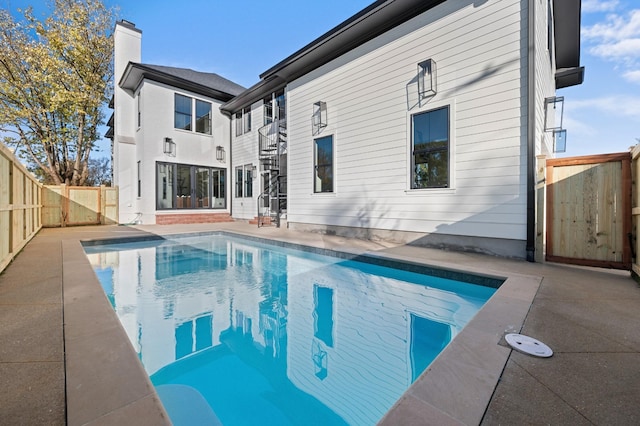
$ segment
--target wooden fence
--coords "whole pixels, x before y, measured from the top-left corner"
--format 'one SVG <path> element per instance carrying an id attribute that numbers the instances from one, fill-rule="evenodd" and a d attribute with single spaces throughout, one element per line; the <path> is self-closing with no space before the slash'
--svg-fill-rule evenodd
<path id="1" fill-rule="evenodd" d="M 22 165 L 8 148 L 0 143 L 0 273 L 7 266 L 16 255 L 35 235 L 41 227 L 41 190 L 42 186 Z"/>
<path id="2" fill-rule="evenodd" d="M 82 187 L 62 185 L 56 186 L 47 185 L 42 188 L 42 227 L 59 227 L 85 225 L 114 224 L 118 223 L 118 188 L 106 187 Z"/>
<path id="3" fill-rule="evenodd" d="M 631 206 L 632 200 L 631 153 L 624 153 L 553 159 L 546 160 L 547 218 L 546 224 L 547 228 L 546 260 L 581 265 L 625 269 L 630 269 L 632 260 L 632 248 L 629 242 L 632 234 Z"/>

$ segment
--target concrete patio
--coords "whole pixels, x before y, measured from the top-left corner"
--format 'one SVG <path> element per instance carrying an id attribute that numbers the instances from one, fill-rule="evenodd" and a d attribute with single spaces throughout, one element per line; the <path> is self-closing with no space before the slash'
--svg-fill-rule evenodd
<path id="1" fill-rule="evenodd" d="M 504 277 L 509 283 L 488 309 L 484 309 L 436 362 L 399 401 L 381 423 L 413 425 L 428 424 L 575 424 L 640 424 L 640 286 L 625 272 L 573 267 L 559 264 L 537 264 L 467 253 L 459 253 L 271 228 L 258 228 L 243 222 L 219 224 L 121 227 L 115 226 L 42 229 L 0 276 L 0 425 L 118 424 L 151 424 L 170 423 L 124 333 L 112 313 L 78 241 L 84 240 L 197 232 L 226 231 L 358 254 L 367 253 L 413 262 Z M 535 358 L 511 350 L 504 344 L 503 333 L 516 330 L 545 342 L 555 351 L 550 359 Z M 464 389 L 444 389 L 459 378 L 455 375 L 475 376 L 475 384 Z M 456 368 L 469 368 L 475 374 L 457 373 Z M 118 370 L 100 367 L 115 362 Z M 450 362 L 453 351 L 462 356 Z M 460 397 L 443 397 L 449 392 Z"/>

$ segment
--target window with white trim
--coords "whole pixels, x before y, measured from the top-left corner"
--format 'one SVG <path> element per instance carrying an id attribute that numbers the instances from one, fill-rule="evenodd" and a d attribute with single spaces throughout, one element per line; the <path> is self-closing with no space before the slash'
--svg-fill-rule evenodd
<path id="1" fill-rule="evenodd" d="M 412 135 L 411 140 L 411 189 L 437 188 L 451 188 L 450 175 L 450 116 L 449 105 L 432 110 L 415 114 L 411 116 Z"/>
<path id="2" fill-rule="evenodd" d="M 333 155 L 333 136 L 332 135 L 319 138 L 314 140 L 314 193 L 334 192 L 334 178 Z"/>
<path id="3" fill-rule="evenodd" d="M 211 103 L 176 93 L 174 97 L 175 102 L 174 115 L 174 127 L 181 130 L 194 131 L 198 133 L 212 135 L 212 105 Z"/>

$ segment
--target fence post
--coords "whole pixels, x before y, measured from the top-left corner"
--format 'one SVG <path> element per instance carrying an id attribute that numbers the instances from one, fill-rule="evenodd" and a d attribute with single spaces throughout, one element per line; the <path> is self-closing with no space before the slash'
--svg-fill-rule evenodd
<path id="1" fill-rule="evenodd" d="M 638 253 L 640 253 L 640 242 L 638 238 L 638 227 L 640 216 L 640 185 L 638 185 L 638 180 L 640 177 L 640 144 L 636 144 L 631 150 L 631 173 L 632 191 L 631 208 L 632 212 L 631 237 L 630 243 L 632 251 L 632 275 L 636 281 L 640 281 L 640 266 L 638 260 Z"/>

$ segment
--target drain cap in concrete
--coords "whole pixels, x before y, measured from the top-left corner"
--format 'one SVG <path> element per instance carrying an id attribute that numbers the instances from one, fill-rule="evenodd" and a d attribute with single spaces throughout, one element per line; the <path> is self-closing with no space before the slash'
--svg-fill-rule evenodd
<path id="1" fill-rule="evenodd" d="M 512 333 L 505 335 L 505 339 L 511 347 L 523 353 L 538 357 L 550 357 L 553 355 L 553 351 L 545 344 L 534 338 L 520 334 Z"/>

